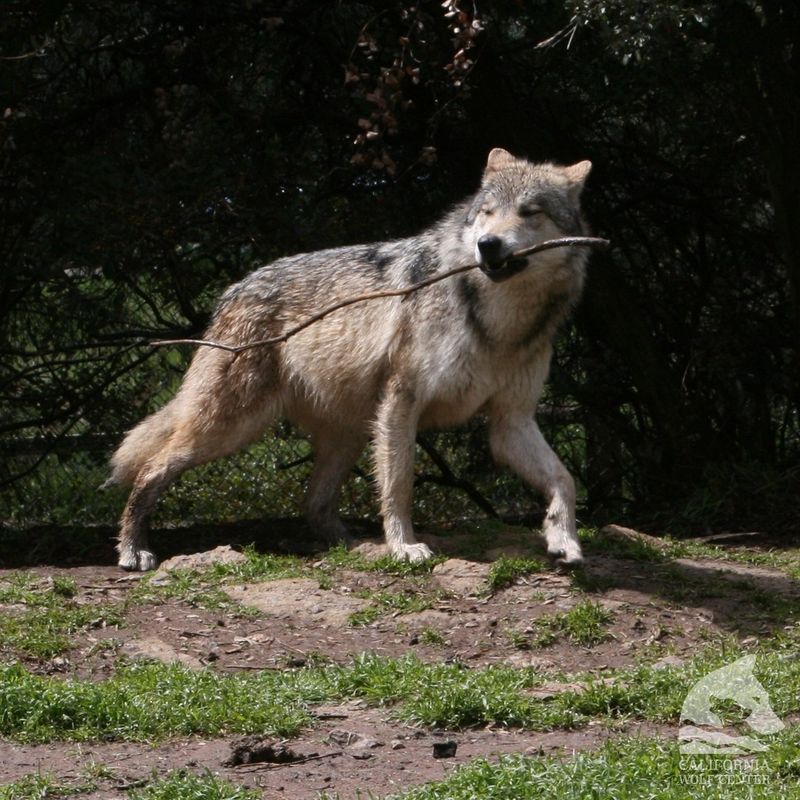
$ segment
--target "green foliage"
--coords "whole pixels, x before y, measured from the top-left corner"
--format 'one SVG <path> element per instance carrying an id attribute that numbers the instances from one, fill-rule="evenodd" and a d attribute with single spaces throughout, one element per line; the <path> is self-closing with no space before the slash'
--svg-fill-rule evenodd
<path id="1" fill-rule="evenodd" d="M 429 574 L 437 564 L 442 563 L 447 557 L 440 556 L 421 562 L 413 562 L 405 560 L 400 560 L 388 555 L 379 557 L 375 559 L 367 559 L 360 553 L 350 550 L 345 546 L 341 545 L 331 548 L 326 554 L 324 560 L 330 567 L 343 567 L 351 570 L 377 572 L 389 575 L 403 576 L 422 575 Z"/>
<path id="2" fill-rule="evenodd" d="M 614 618 L 611 612 L 604 608 L 598 603 L 587 600 L 578 603 L 559 618 L 559 624 L 573 643 L 585 646 L 590 646 L 598 643 L 609 637 L 604 627 Z"/>
<path id="3" fill-rule="evenodd" d="M 535 559 L 501 556 L 492 563 L 487 580 L 488 585 L 491 591 L 497 591 L 512 585 L 518 578 L 545 570 L 547 566 L 545 562 Z"/>
<path id="4" fill-rule="evenodd" d="M 244 548 L 245 562 L 215 563 L 205 569 L 174 569 L 153 580 L 154 575 L 141 581 L 131 594 L 130 602 L 149 603 L 175 598 L 179 598 L 191 604 L 211 609 L 223 609 L 234 610 L 241 615 L 250 613 L 247 609 L 234 603 L 222 588 L 226 584 L 253 581 L 266 581 L 294 577 L 317 575 L 324 578 L 322 574 L 313 570 L 297 557 L 258 553 L 252 547 Z"/>
<path id="5" fill-rule="evenodd" d="M 664 562 L 667 558 L 665 552 L 644 541 L 637 539 L 624 539 L 620 537 L 603 537 L 597 529 L 585 529 L 580 532 L 582 544 L 587 554 L 603 554 L 618 558 L 624 558 L 643 562 L 658 563 Z"/>
<path id="6" fill-rule="evenodd" d="M 45 798 L 70 797 L 82 791 L 78 788 L 58 783 L 57 781 L 45 775 L 38 774 L 26 776 L 21 779 L 10 784 L 0 785 L 0 800 L 47 800 Z"/>
<path id="7" fill-rule="evenodd" d="M 386 613 L 391 612 L 398 615 L 420 612 L 430 608 L 433 602 L 433 598 L 419 593 L 411 592 L 393 592 L 381 591 L 379 592 L 368 592 L 365 596 L 371 600 L 372 604 L 366 608 L 349 615 L 349 625 L 356 627 L 365 626 L 370 624 Z"/>
<path id="8" fill-rule="evenodd" d="M 524 649 L 531 647 L 546 647 L 566 636 L 573 644 L 589 647 L 608 639 L 610 635 L 605 627 L 613 620 L 613 615 L 599 604 L 590 600 L 582 600 L 567 611 L 539 617 L 530 622 L 530 637 L 518 631 L 509 631 L 509 640 L 516 647 Z"/>
<path id="9" fill-rule="evenodd" d="M 248 732 L 290 737 L 312 721 L 308 708 L 315 703 L 361 697 L 372 704 L 393 707 L 393 714 L 406 721 L 442 728 L 465 728 L 489 723 L 543 730 L 581 726 L 592 720 L 634 719 L 675 723 L 688 690 L 704 675 L 743 654 L 735 645 L 719 641 L 683 666 L 658 668 L 645 665 L 604 671 L 602 681 L 594 674 L 569 676 L 571 683 L 549 700 L 539 700 L 531 691 L 549 677 L 534 670 L 492 666 L 473 670 L 459 664 L 425 664 L 412 656 L 394 660 L 364 653 L 347 665 L 316 665 L 293 671 L 222 675 L 209 670 L 193 671 L 178 665 L 142 663 L 127 666 L 103 683 L 33 676 L 19 665 L 0 666 L 0 735 L 22 741 L 85 740 L 154 740 L 187 735 L 217 736 Z M 800 711 L 800 664 L 791 656 L 797 643 L 787 638 L 760 652 L 755 671 L 768 693 L 775 711 L 781 718 Z"/>
<path id="10" fill-rule="evenodd" d="M 263 796 L 260 791 L 234 785 L 208 772 L 197 776 L 186 770 L 180 770 L 171 773 L 164 778 L 151 782 L 145 788 L 132 790 L 128 796 L 133 800 L 258 800 Z"/>
<path id="11" fill-rule="evenodd" d="M 430 784 L 393 796 L 394 800 L 469 800 L 479 797 L 483 800 L 536 800 L 544 795 L 565 800 L 612 797 L 616 800 L 684 800 L 688 797 L 701 797 L 710 800 L 738 800 L 744 790 L 752 800 L 771 800 L 776 797 L 794 800 L 800 796 L 795 778 L 787 772 L 787 767 L 800 759 L 797 728 L 779 736 L 780 741 L 758 765 L 765 780 L 739 783 L 727 779 L 737 775 L 702 758 L 694 769 L 687 758 L 680 754 L 677 742 L 649 737 L 619 738 L 607 741 L 596 751 L 573 753 L 570 759 L 553 756 L 530 758 L 519 756 L 504 756 L 497 760 L 477 759 L 455 771 L 443 781 Z M 710 781 L 705 785 L 690 784 L 701 772 Z"/>
<path id="12" fill-rule="evenodd" d="M 443 634 L 438 630 L 430 626 L 425 626 L 419 633 L 419 640 L 421 644 L 429 646 L 442 646 L 446 644 L 446 640 Z"/>
<path id="13" fill-rule="evenodd" d="M 293 735 L 309 721 L 309 716 L 298 703 L 298 694 L 265 673 L 260 676 L 218 676 L 209 671 L 191 671 L 181 667 L 142 663 L 125 667 L 104 683 L 46 679 L 32 675 L 19 666 L 0 667 L 0 734 L 28 741 L 46 741 L 56 738 L 80 741 L 93 739 L 154 740 L 172 736 L 217 735 L 238 732 L 257 732 L 279 736 Z"/>
<path id="14" fill-rule="evenodd" d="M 69 649 L 72 634 L 91 626 L 118 625 L 123 623 L 123 608 L 117 604 L 83 605 L 73 601 L 77 588 L 72 579 L 55 576 L 50 587 L 42 589 L 34 576 L 24 573 L 12 573 L 6 584 L 0 584 L 0 603 L 20 606 L 0 610 L 0 643 L 12 653 L 28 658 L 49 659 Z"/>

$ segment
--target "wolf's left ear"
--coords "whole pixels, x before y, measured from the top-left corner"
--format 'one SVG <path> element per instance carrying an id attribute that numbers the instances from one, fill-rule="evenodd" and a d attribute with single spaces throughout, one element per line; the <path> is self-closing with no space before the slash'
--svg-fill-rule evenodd
<path id="1" fill-rule="evenodd" d="M 494 148 L 489 153 L 485 170 L 487 172 L 498 171 L 508 166 L 516 160 L 512 154 L 501 148 Z"/>
<path id="2" fill-rule="evenodd" d="M 573 165 L 562 168 L 566 176 L 569 184 L 568 191 L 571 199 L 576 202 L 579 200 L 581 194 L 586 180 L 592 168 L 592 163 L 586 159 Z"/>

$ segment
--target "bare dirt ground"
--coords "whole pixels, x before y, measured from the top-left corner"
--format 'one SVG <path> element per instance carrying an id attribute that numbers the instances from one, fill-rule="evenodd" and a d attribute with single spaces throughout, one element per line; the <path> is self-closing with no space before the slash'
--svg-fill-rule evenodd
<path id="1" fill-rule="evenodd" d="M 679 663 L 716 636 L 731 634 L 741 640 L 765 637 L 792 621 L 762 614 L 752 603 L 753 592 L 797 598 L 800 586 L 780 570 L 725 561 L 685 558 L 648 562 L 590 552 L 581 578 L 544 571 L 519 578 L 509 587 L 488 593 L 486 580 L 492 561 L 504 554 L 514 556 L 540 552 L 538 542 L 515 533 L 502 536 L 476 555 L 475 542 L 467 536 L 428 537 L 435 550 L 449 557 L 429 575 L 399 576 L 331 567 L 323 589 L 318 579 L 302 577 L 222 587 L 235 602 L 260 610 L 260 615 L 243 617 L 230 610 L 208 610 L 178 598 L 131 606 L 122 627 L 93 628 L 75 635 L 70 651 L 47 662 L 24 662 L 31 671 L 100 680 L 114 673 L 118 660 L 143 657 L 221 671 L 295 669 L 322 661 L 347 664 L 353 655 L 367 651 L 391 657 L 413 653 L 427 663 L 459 661 L 473 668 L 490 665 L 529 666 L 561 673 L 602 671 L 639 661 Z M 477 730 L 441 731 L 408 726 L 393 719 L 391 709 L 370 708 L 361 700 L 340 705 L 315 707 L 316 724 L 291 741 L 269 743 L 291 748 L 293 759 L 282 763 L 227 765 L 239 737 L 182 740 L 156 745 L 121 743 L 23 745 L 0 740 L 0 784 L 40 771 L 69 782 L 99 763 L 112 771 L 88 798 L 122 798 L 127 788 L 172 769 L 209 770 L 239 784 L 264 788 L 266 797 L 312 798 L 325 791 L 353 799 L 359 790 L 383 796 L 441 777 L 477 756 L 563 752 L 591 748 L 620 731 L 675 735 L 675 730 L 634 723 L 615 731 L 596 723 L 580 729 L 539 733 L 490 727 Z M 64 566 L 47 566 L 41 556 L 11 565 L 47 580 L 66 575 L 78 584 L 77 604 L 122 602 L 143 578 L 109 565 L 113 555 L 102 542 L 96 550 L 62 552 Z M 591 646 L 578 645 L 564 635 L 543 646 L 535 642 L 537 620 L 565 612 L 588 597 L 611 613 L 605 640 Z M 407 613 L 387 609 L 366 625 L 350 625 L 351 615 L 365 609 L 380 592 L 426 598 L 426 609 Z M 198 536 L 173 543 L 173 552 L 217 545 L 219 538 Z M 433 758 L 434 743 L 455 740 L 457 748 L 454 758 Z M 247 541 L 249 529 L 241 527 L 229 539 Z M 289 526 L 279 543 L 293 540 L 296 532 Z M 368 555 L 380 552 L 376 544 L 361 545 Z M 102 639 L 113 639 L 113 647 L 97 646 Z M 0 580 L 11 570 L 1 569 Z"/>

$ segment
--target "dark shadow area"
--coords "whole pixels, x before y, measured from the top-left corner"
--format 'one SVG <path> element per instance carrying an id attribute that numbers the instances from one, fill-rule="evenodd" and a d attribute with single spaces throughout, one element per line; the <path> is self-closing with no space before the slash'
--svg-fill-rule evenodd
<path id="1" fill-rule="evenodd" d="M 761 637 L 781 632 L 785 625 L 795 623 L 800 616 L 800 582 L 777 569 L 730 562 L 684 558 L 645 562 L 604 555 L 588 555 L 583 569 L 575 577 L 575 585 L 592 594 L 599 594 L 614 590 L 628 591 L 652 596 L 655 603 L 663 605 L 664 601 L 686 608 L 696 609 L 699 622 L 720 627 L 740 637 L 752 635 Z"/>
<path id="2" fill-rule="evenodd" d="M 177 555 L 200 552 L 225 544 L 240 547 L 252 545 L 259 551 L 306 556 L 329 549 L 330 543 L 314 537 L 303 518 L 279 518 L 266 520 L 244 520 L 228 523 L 198 524 L 173 528 L 154 528 L 150 534 L 150 542 L 161 560 Z M 19 568 L 56 565 L 62 567 L 91 566 L 108 566 L 117 564 L 115 546 L 117 528 L 112 526 L 72 527 L 42 525 L 22 529 L 0 528 L 0 568 Z M 357 539 L 380 535 L 379 523 L 361 520 L 346 520 L 347 527 Z"/>

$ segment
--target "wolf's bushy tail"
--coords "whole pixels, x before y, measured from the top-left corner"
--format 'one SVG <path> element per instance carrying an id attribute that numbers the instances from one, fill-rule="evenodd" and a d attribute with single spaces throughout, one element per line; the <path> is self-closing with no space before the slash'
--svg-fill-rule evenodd
<path id="1" fill-rule="evenodd" d="M 110 459 L 112 474 L 103 486 L 132 484 L 144 465 L 165 446 L 176 426 L 176 412 L 174 400 L 145 419 L 127 433 L 123 441 Z"/>

